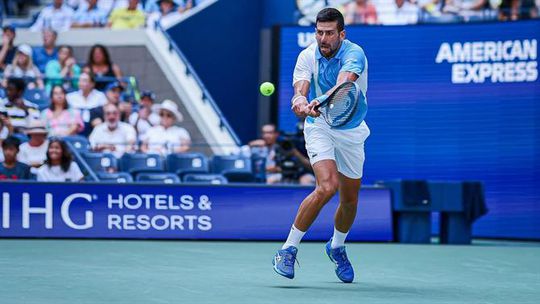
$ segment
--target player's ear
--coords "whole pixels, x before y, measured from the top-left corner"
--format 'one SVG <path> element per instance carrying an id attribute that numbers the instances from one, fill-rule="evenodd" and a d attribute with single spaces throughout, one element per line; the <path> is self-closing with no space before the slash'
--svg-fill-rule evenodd
<path id="1" fill-rule="evenodd" d="M 346 36 L 346 32 L 347 31 L 343 30 L 339 33 L 340 39 L 340 40 L 344 40 Z"/>

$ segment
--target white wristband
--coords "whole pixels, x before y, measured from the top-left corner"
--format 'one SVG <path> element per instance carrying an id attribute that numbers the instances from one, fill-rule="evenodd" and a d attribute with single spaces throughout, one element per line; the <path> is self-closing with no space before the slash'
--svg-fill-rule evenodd
<path id="1" fill-rule="evenodd" d="M 292 99 L 291 104 L 293 106 L 294 106 L 297 99 L 302 98 L 304 98 L 307 102 L 307 98 L 306 97 L 302 95 L 300 95 L 296 96 L 296 97 Z"/>

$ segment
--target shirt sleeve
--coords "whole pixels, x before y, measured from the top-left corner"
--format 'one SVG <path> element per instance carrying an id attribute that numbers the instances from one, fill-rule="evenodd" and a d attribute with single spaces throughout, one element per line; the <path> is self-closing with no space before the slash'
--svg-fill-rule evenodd
<path id="1" fill-rule="evenodd" d="M 133 126 L 126 124 L 126 139 L 128 143 L 137 141 L 136 140 L 136 132 Z"/>
<path id="2" fill-rule="evenodd" d="M 37 169 L 36 173 L 36 177 L 37 181 L 47 181 L 46 174 L 47 165 L 45 164 L 43 165 Z"/>
<path id="3" fill-rule="evenodd" d="M 81 171 L 79 167 L 76 162 L 72 162 L 70 166 L 68 179 L 69 178 L 71 179 L 69 180 L 76 182 L 81 180 L 84 176 Z"/>
<path id="4" fill-rule="evenodd" d="M 310 82 L 311 80 L 313 71 L 312 70 L 312 63 L 310 63 L 310 59 L 309 52 L 310 49 L 306 49 L 299 54 L 294 70 L 293 75 L 293 86 L 296 82 L 300 81 L 305 80 Z"/>
<path id="5" fill-rule="evenodd" d="M 362 49 L 358 47 L 359 48 L 354 48 L 350 50 L 344 55 L 342 60 L 343 64 L 339 72 L 350 72 L 354 73 L 359 76 L 364 72 L 366 64 L 366 58 L 364 53 Z"/>

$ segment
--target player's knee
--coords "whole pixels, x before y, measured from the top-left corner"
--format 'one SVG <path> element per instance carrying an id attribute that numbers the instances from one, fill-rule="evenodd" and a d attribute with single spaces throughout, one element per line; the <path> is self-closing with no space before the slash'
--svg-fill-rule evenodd
<path id="1" fill-rule="evenodd" d="M 340 203 L 342 206 L 348 209 L 356 208 L 359 200 L 352 198 L 350 199 L 341 200 Z"/>
<path id="2" fill-rule="evenodd" d="M 321 183 L 317 186 L 318 190 L 322 196 L 329 199 L 330 198 L 337 192 L 338 188 L 338 183 L 337 179 L 334 179 L 330 178 L 330 179 L 319 182 Z"/>

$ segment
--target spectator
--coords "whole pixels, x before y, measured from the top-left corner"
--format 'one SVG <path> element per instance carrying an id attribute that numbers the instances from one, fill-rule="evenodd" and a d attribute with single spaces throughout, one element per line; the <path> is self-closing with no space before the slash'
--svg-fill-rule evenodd
<path id="1" fill-rule="evenodd" d="M 44 86 L 40 71 L 38 69 L 34 64 L 32 58 L 32 48 L 26 44 L 21 44 L 17 49 L 17 51 L 12 63 L 7 66 L 4 72 L 4 87 L 7 79 L 12 77 L 19 78 L 25 78 L 27 87 L 31 89 L 36 88 L 36 87 L 43 90 Z"/>
<path id="2" fill-rule="evenodd" d="M 69 107 L 67 102 L 65 89 L 59 85 L 54 85 L 51 90 L 50 97 L 51 103 L 49 108 L 44 110 L 41 117 L 46 123 L 46 127 L 51 136 L 66 136 L 75 135 L 80 132 L 82 132 L 84 128 L 84 124 L 78 110 L 75 110 Z"/>
<path id="3" fill-rule="evenodd" d="M 16 48 L 14 44 L 15 37 L 16 35 L 15 28 L 11 26 L 7 25 L 3 27 L 2 44 L 0 51 L 0 70 L 4 70 L 6 66 L 12 62 L 16 52 Z"/>
<path id="4" fill-rule="evenodd" d="M 96 83 L 96 89 L 103 91 L 111 81 L 112 82 L 116 80 L 110 78 L 115 78 L 120 81 L 122 76 L 122 73 L 119 67 L 111 61 L 109 53 L 105 46 L 97 44 L 90 49 L 88 60 L 84 70 L 91 72 L 97 77 L 104 77 L 109 79 L 102 80 L 98 79 Z"/>
<path id="5" fill-rule="evenodd" d="M 97 3 L 97 7 L 107 16 L 115 9 L 120 8 L 124 8 L 128 7 L 128 1 L 130 0 L 99 0 Z M 88 6 L 88 2 L 84 0 L 76 0 L 79 1 L 78 9 L 86 9 Z M 137 7 L 139 8 L 137 9 L 143 10 L 143 6 L 140 2 Z"/>
<path id="6" fill-rule="evenodd" d="M 45 73 L 45 69 L 48 62 L 54 60 L 58 59 L 58 50 L 56 46 L 57 33 L 54 31 L 49 29 L 45 29 L 42 36 L 43 38 L 43 47 L 37 47 L 33 49 L 33 57 L 35 65 L 36 65 L 41 73 Z"/>
<path id="7" fill-rule="evenodd" d="M 377 12 L 375 6 L 368 0 L 358 0 L 348 3 L 345 7 L 345 24 L 378 24 L 377 16 Z"/>
<path id="8" fill-rule="evenodd" d="M 6 95 L 8 96 L 3 100 L 4 114 L 5 117 L 4 124 L 8 129 L 10 133 L 23 133 L 31 120 L 39 119 L 40 115 L 38 106 L 35 104 L 24 99 L 23 97 L 25 86 L 24 80 L 16 78 L 10 78 L 7 82 Z"/>
<path id="9" fill-rule="evenodd" d="M 396 1 L 391 3 L 385 11 L 379 14 L 379 22 L 384 25 L 398 25 L 415 24 L 418 22 L 419 10 L 417 6 L 406 0 L 394 0 Z"/>
<path id="10" fill-rule="evenodd" d="M 49 28 L 57 32 L 67 31 L 71 26 L 72 19 L 74 12 L 72 8 L 67 5 L 63 4 L 64 0 L 53 0 L 52 4 L 42 9 L 37 19 L 30 29 L 33 31 L 42 31 L 45 29 Z"/>
<path id="11" fill-rule="evenodd" d="M 290 183 L 290 182 L 308 185 L 314 184 L 315 179 L 311 171 L 311 165 L 308 158 L 300 152 L 293 142 L 289 139 L 278 143 L 279 133 L 274 124 L 264 124 L 261 129 L 262 139 L 258 139 L 250 142 L 251 152 L 266 158 L 266 179 L 268 184 L 274 184 L 284 182 Z M 283 165 L 286 161 L 289 165 L 286 167 Z"/>
<path id="12" fill-rule="evenodd" d="M 98 1 L 96 0 L 86 0 L 87 5 L 79 7 L 77 11 L 74 16 L 72 26 L 74 28 L 84 28 L 101 27 L 107 24 L 107 13 L 100 9 L 97 5 Z"/>
<path id="13" fill-rule="evenodd" d="M 5 113 L 4 109 L 3 111 L 3 106 L 0 105 L 0 147 L 3 140 L 4 140 L 10 135 L 9 132 L 8 128 L 5 125 L 4 120 L 6 120 L 7 119 Z M 0 153 L 0 162 L 2 162 L 4 161 L 4 157 L 3 153 Z"/>
<path id="14" fill-rule="evenodd" d="M 156 112 L 154 107 L 155 95 L 152 91 L 143 91 L 141 95 L 139 111 L 131 114 L 129 118 L 129 122 L 135 129 L 137 133 L 138 139 L 142 141 L 145 136 L 146 132 L 153 126 L 160 124 L 160 117 Z"/>
<path id="15" fill-rule="evenodd" d="M 30 167 L 27 165 L 17 161 L 17 155 L 19 151 L 20 141 L 19 139 L 13 136 L 11 136 L 2 141 L 2 145 L 4 160 L 0 165 L 0 180 L 19 180 L 30 179 Z"/>
<path id="16" fill-rule="evenodd" d="M 143 11 L 138 8 L 139 0 L 128 0 L 128 8 L 120 8 L 113 10 L 109 19 L 108 26 L 114 29 L 134 29 L 143 27 L 145 23 L 145 16 Z"/>
<path id="17" fill-rule="evenodd" d="M 133 151 L 136 138 L 136 133 L 134 129 L 131 125 L 120 121 L 120 111 L 116 105 L 109 103 L 104 108 L 104 121 L 101 125 L 96 126 L 90 135 L 89 140 L 94 150 L 100 152 L 110 152 L 118 158 L 121 158 L 124 153 Z"/>
<path id="18" fill-rule="evenodd" d="M 179 10 L 176 3 L 172 0 L 158 0 L 157 3 L 159 5 L 158 10 L 150 14 L 148 18 L 148 24 L 153 24 L 158 20 L 163 27 L 167 26 L 173 22 L 180 14 Z"/>
<path id="19" fill-rule="evenodd" d="M 149 15 L 155 13 L 160 12 L 161 0 L 147 0 L 145 6 L 144 11 Z M 169 0 L 174 3 L 174 7 L 180 10 L 181 7 L 185 6 L 184 0 Z"/>
<path id="20" fill-rule="evenodd" d="M 183 121 L 183 115 L 179 112 L 177 104 L 170 100 L 165 100 L 159 107 L 160 124 L 152 127 L 148 130 L 143 139 L 142 151 L 148 153 L 156 153 L 164 155 L 172 153 L 179 153 L 188 151 L 190 147 L 191 141 L 190 135 L 186 129 L 176 126 L 175 123 Z"/>
<path id="21" fill-rule="evenodd" d="M 45 124 L 39 120 L 35 120 L 30 123 L 28 130 L 27 128 L 26 133 L 29 136 L 30 140 L 20 145 L 20 151 L 18 155 L 18 161 L 19 161 L 31 167 L 37 168 L 41 166 L 46 159 L 46 155 L 48 146 L 48 142 L 47 137 L 48 132 L 45 127 Z"/>
<path id="22" fill-rule="evenodd" d="M 487 0 L 446 0 L 443 9 L 443 13 L 449 13 L 458 15 L 462 17 L 465 22 L 483 20 L 491 14 L 486 9 L 488 2 Z"/>
<path id="23" fill-rule="evenodd" d="M 53 138 L 49 142 L 45 164 L 40 167 L 37 171 L 37 180 L 45 182 L 64 182 L 69 181 L 76 182 L 81 181 L 84 177 L 78 165 L 72 160 L 72 156 L 67 146 L 64 141 L 58 138 Z"/>
<path id="24" fill-rule="evenodd" d="M 53 85 L 63 85 L 67 89 L 78 89 L 78 84 L 77 80 L 81 73 L 81 68 L 76 64 L 76 60 L 73 55 L 73 49 L 71 46 L 63 45 L 58 48 L 58 59 L 50 61 L 45 68 L 45 77 L 47 78 L 46 91 L 50 92 Z M 68 78 L 67 80 L 63 80 L 64 78 Z"/>
<path id="25" fill-rule="evenodd" d="M 87 72 L 82 72 L 78 80 L 79 87 L 78 91 L 67 94 L 66 98 L 70 107 L 80 111 L 82 119 L 85 125 L 83 135 L 89 135 L 92 129 L 91 120 L 91 114 L 90 116 L 91 109 L 103 106 L 107 100 L 105 94 L 95 89 L 95 81 L 93 75 Z"/>
<path id="26" fill-rule="evenodd" d="M 125 117 L 123 117 L 124 113 L 122 113 L 121 99 L 121 95 L 124 90 L 122 86 L 119 82 L 116 81 L 108 85 L 105 93 L 107 100 L 106 105 L 110 103 L 116 105 L 119 109 L 121 114 L 120 119 L 122 121 L 126 121 Z M 98 107 L 91 110 L 90 114 L 92 127 L 95 127 L 103 122 L 104 114 L 104 109 L 105 105 L 102 107 Z"/>

